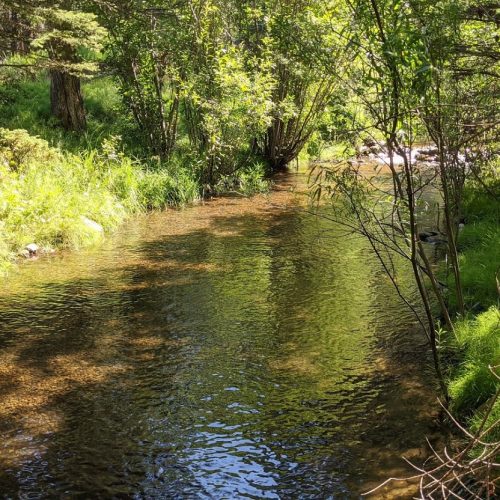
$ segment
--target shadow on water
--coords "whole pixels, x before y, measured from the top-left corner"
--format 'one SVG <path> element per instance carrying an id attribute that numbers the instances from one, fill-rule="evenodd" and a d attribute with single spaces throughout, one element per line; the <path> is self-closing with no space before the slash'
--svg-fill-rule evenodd
<path id="1" fill-rule="evenodd" d="M 326 498 L 357 498 L 360 492 L 391 475 L 409 473 L 400 455 L 422 459 L 422 439 L 433 432 L 433 377 L 423 338 L 361 239 L 349 238 L 327 222 L 302 211 L 288 187 L 269 196 L 245 200 L 218 200 L 205 207 L 144 217 L 100 249 L 34 263 L 13 276 L 11 290 L 0 294 L 0 413 L 0 492 L 5 496 L 63 497 L 86 496 L 99 497 Z M 392 490 L 387 495 L 403 498 L 406 490 Z"/>

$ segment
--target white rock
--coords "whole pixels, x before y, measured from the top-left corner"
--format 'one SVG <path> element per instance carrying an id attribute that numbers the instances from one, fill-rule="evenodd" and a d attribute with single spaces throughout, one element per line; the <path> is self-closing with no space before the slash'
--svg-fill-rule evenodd
<path id="1" fill-rule="evenodd" d="M 29 253 L 29 255 L 36 255 L 39 249 L 38 245 L 34 244 L 36 243 L 30 243 L 32 244 L 28 244 L 25 248 Z"/>
<path id="2" fill-rule="evenodd" d="M 82 215 L 81 219 L 84 224 L 89 228 L 97 232 L 103 233 L 104 229 L 101 225 L 94 221 Z"/>

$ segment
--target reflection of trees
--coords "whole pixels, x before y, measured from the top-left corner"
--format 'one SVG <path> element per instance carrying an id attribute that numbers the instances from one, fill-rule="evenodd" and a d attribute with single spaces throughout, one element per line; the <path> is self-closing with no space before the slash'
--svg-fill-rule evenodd
<path id="1" fill-rule="evenodd" d="M 87 266 L 74 260 L 66 281 L 63 270 L 37 281 L 44 285 L 32 296 L 28 285 L 23 292 L 2 298 L 0 339 L 6 347 L 0 357 L 11 356 L 10 383 L 24 370 L 24 394 L 18 385 L 9 385 L 27 400 L 37 390 L 48 397 L 28 411 L 47 416 L 35 429 L 26 424 L 26 408 L 18 397 L 19 411 L 0 417 L 2 428 L 21 428 L 44 453 L 21 460 L 17 482 L 28 491 L 31 487 L 50 495 L 63 483 L 70 491 L 141 492 L 154 496 L 209 492 L 224 482 L 229 487 L 249 487 L 243 474 L 254 472 L 256 484 L 289 495 L 297 488 L 313 493 L 330 483 L 333 493 L 343 491 L 341 474 L 337 483 L 331 481 L 332 471 L 350 472 L 361 456 L 357 441 L 383 386 L 398 392 L 393 385 L 381 385 L 373 361 L 379 339 L 389 339 L 395 329 L 404 329 L 407 320 L 389 282 L 382 280 L 379 267 L 360 239 L 348 238 L 325 221 L 299 211 L 213 217 L 210 227 L 196 228 L 138 244 L 124 256 L 117 250 L 98 263 L 98 254 L 87 254 Z M 86 275 L 94 263 L 99 270 L 99 278 L 76 279 L 79 273 Z M 22 339 L 13 337 L 15 330 L 24 331 Z M 224 475 L 232 466 L 236 472 L 232 477 Z M 1 398 L 9 390 L 1 386 Z"/>

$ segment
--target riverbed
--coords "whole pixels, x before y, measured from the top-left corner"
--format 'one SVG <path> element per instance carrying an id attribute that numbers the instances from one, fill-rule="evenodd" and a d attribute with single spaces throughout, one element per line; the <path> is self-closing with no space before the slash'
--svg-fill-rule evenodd
<path id="1" fill-rule="evenodd" d="M 102 245 L 76 253 L 66 252 L 25 262 L 0 285 L 0 497 L 38 498 L 354 498 L 390 476 L 407 476 L 413 472 L 402 456 L 420 462 L 426 457 L 425 438 L 436 436 L 434 376 L 423 335 L 409 311 L 405 309 L 366 242 L 318 215 L 308 205 L 305 173 L 287 173 L 278 178 L 271 193 L 248 198 L 231 197 L 215 199 L 193 207 L 140 216 L 127 223 Z M 400 482 L 377 494 L 378 498 L 404 498 L 409 495 L 408 484 Z M 411 274 L 401 270 L 402 280 L 411 291 Z"/>

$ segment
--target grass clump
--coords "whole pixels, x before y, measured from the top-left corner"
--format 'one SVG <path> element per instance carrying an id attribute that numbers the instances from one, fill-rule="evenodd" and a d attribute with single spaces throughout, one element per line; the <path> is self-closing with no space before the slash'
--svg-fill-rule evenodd
<path id="1" fill-rule="evenodd" d="M 91 152 L 87 155 L 64 154 L 58 149 L 49 147 L 47 142 L 31 136 L 25 131 L 0 129 L 0 220 L 3 231 L 3 245 L 11 255 L 15 255 L 27 244 L 34 243 L 43 248 L 65 247 L 78 248 L 98 241 L 103 233 L 89 226 L 88 219 L 102 226 L 104 231 L 112 229 L 123 220 L 127 212 L 124 202 L 128 199 L 121 199 L 113 190 L 113 182 L 128 167 L 127 162 L 109 162 Z"/>
<path id="2" fill-rule="evenodd" d="M 498 296 L 497 287 L 497 279 L 500 263 L 500 226 L 496 223 L 482 221 L 465 227 L 459 240 L 462 248 L 459 259 L 462 271 L 461 275 L 464 294 L 467 305 L 472 309 L 483 309 L 496 301 Z"/>
<path id="3" fill-rule="evenodd" d="M 500 196 L 495 195 L 499 190 L 499 183 L 493 179 L 486 187 L 471 185 L 466 189 L 464 204 L 465 226 L 459 234 L 458 245 L 462 284 L 467 305 L 470 311 L 475 311 L 477 315 L 459 319 L 456 323 L 456 338 L 454 344 L 460 362 L 451 369 L 448 386 L 452 407 L 456 414 L 466 420 L 471 432 L 479 430 L 492 399 L 498 389 L 499 381 L 491 372 L 490 367 L 496 367 L 495 372 L 500 374 L 500 311 L 498 304 L 497 278 L 500 278 Z M 488 417 L 485 428 L 500 420 L 500 401 L 497 400 Z M 492 442 L 500 440 L 500 426 L 497 425 L 485 438 Z"/>
<path id="4" fill-rule="evenodd" d="M 463 291 L 466 304 L 470 310 L 479 312 L 498 302 L 497 276 L 500 280 L 500 184 L 492 181 L 488 186 L 488 191 L 479 186 L 470 185 L 465 191 L 464 208 L 465 225 L 459 234 L 458 242 L 459 258 Z M 452 305 L 457 303 L 453 294 L 450 298 Z"/>
<path id="5" fill-rule="evenodd" d="M 30 135 L 24 130 L 0 129 L 0 256 L 1 268 L 5 269 L 9 260 L 20 253 L 27 244 L 34 243 L 46 250 L 57 248 L 79 248 L 93 244 L 101 240 L 104 234 L 111 231 L 131 213 L 150 208 L 162 208 L 170 204 L 187 203 L 197 197 L 198 187 L 195 178 L 186 171 L 172 173 L 167 170 L 150 171 L 118 150 L 118 137 L 112 137 L 104 141 L 100 149 L 74 154 L 49 146 L 48 142 Z"/>
<path id="6" fill-rule="evenodd" d="M 461 353 L 461 363 L 453 370 L 449 383 L 449 391 L 454 411 L 467 418 L 473 431 L 479 428 L 483 420 L 486 409 L 490 400 L 498 389 L 499 381 L 492 375 L 490 367 L 500 366 L 500 311 L 498 307 L 493 306 L 486 311 L 473 318 L 459 321 L 456 326 L 456 341 L 457 347 Z M 491 424 L 500 418 L 500 403 L 498 400 L 487 420 Z M 488 437 L 493 440 L 500 439 L 500 427 Z"/>
<path id="7" fill-rule="evenodd" d="M 140 204 L 148 209 L 160 209 L 166 206 L 180 206 L 185 205 L 194 201 L 199 197 L 199 184 L 191 172 L 184 168 L 177 168 L 173 174 L 172 169 L 154 170 L 146 170 L 139 180 Z"/>
<path id="8" fill-rule="evenodd" d="M 495 305 L 486 311 L 471 319 L 460 320 L 456 325 L 456 339 L 457 347 L 462 354 L 460 363 L 450 380 L 450 393 L 455 409 L 460 412 L 466 412 L 479 407 L 492 396 L 496 388 L 496 382 L 488 367 L 500 365 L 500 311 Z"/>
<path id="9" fill-rule="evenodd" d="M 271 185 L 270 181 L 266 177 L 266 169 L 264 164 L 260 162 L 250 163 L 245 167 L 239 169 L 231 175 L 222 178 L 216 185 L 214 189 L 216 194 L 238 193 L 244 196 L 249 196 L 255 194 L 268 192 Z"/>

